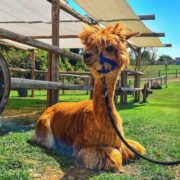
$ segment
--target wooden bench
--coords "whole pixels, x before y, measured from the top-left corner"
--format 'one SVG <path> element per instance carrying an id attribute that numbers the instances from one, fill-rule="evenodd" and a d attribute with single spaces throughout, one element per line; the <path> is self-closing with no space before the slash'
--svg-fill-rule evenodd
<path id="1" fill-rule="evenodd" d="M 148 84 L 146 83 L 144 83 L 144 87 L 140 87 L 140 83 L 141 77 L 144 73 L 139 71 L 135 71 L 129 70 L 125 69 L 127 70 L 122 71 L 120 79 L 117 84 L 115 96 L 115 102 L 117 105 L 118 96 L 120 96 L 120 102 L 123 103 L 127 103 L 127 98 L 128 94 L 133 94 L 134 96 L 134 102 L 138 102 L 140 101 L 140 97 L 141 91 L 143 95 L 143 99 L 142 102 L 146 102 L 149 94 L 152 94 L 152 90 L 150 90 Z M 128 76 L 133 76 L 134 78 L 134 83 L 133 87 L 130 87 L 128 84 Z"/>

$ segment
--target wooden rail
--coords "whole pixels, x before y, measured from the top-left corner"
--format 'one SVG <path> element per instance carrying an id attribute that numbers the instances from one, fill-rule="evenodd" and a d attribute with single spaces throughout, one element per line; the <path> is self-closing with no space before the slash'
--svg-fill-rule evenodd
<path id="1" fill-rule="evenodd" d="M 39 89 L 46 90 L 64 90 L 62 89 L 67 90 L 91 90 L 94 88 L 90 86 L 70 85 L 65 85 L 62 83 L 55 82 L 49 81 L 33 80 L 26 79 L 20 78 L 11 78 L 11 89 L 25 88 L 30 89 L 36 89 L 41 90 Z"/>
<path id="2" fill-rule="evenodd" d="M 167 72 L 166 69 L 163 70 L 159 70 L 158 72 L 158 76 L 161 77 L 162 75 L 166 75 L 168 78 L 168 75 L 174 75 L 175 78 L 178 78 L 178 75 L 180 75 L 180 69 L 167 69 Z M 173 71 L 173 72 L 172 73 L 172 71 Z"/>
<path id="3" fill-rule="evenodd" d="M 79 72 L 73 71 L 75 72 L 69 71 L 65 71 L 67 72 L 59 72 L 60 76 L 62 74 L 66 75 L 65 74 L 80 75 L 90 75 L 90 72 Z M 29 73 L 31 72 L 31 69 L 27 69 L 19 68 L 9 67 L 9 70 L 13 72 L 16 72 Z M 36 72 L 34 73 L 45 73 L 45 74 L 49 72 L 41 70 L 35 70 L 37 69 L 33 70 Z"/>
<path id="4" fill-rule="evenodd" d="M 157 82 L 161 85 L 166 85 L 167 88 L 167 77 L 166 76 L 162 76 L 160 77 L 148 78 L 140 79 L 146 82 L 148 88 L 152 88 L 150 87 L 155 83 L 153 82 Z"/>
<path id="5" fill-rule="evenodd" d="M 59 72 L 59 77 L 61 80 L 62 84 L 65 84 L 65 78 L 69 77 L 76 78 L 85 79 L 83 80 L 84 84 L 84 87 L 88 86 L 90 81 L 90 72 L 74 72 L 68 71 L 66 72 Z M 31 72 L 31 69 L 15 68 L 11 67 L 9 68 L 11 72 L 29 73 Z M 47 72 L 47 71 L 38 70 L 34 70 L 35 74 L 37 74 L 42 73 L 46 75 L 46 76 L 45 76 L 47 80 Z M 86 94 L 90 93 L 89 92 L 89 90 L 91 91 L 93 89 L 89 88 L 90 89 L 87 88 L 84 90 L 86 90 Z M 65 90 L 69 90 L 67 89 L 62 88 L 62 90 L 61 88 L 63 94 L 65 94 Z M 83 90 L 83 89 L 79 89 L 82 90 Z M 73 90 L 72 88 L 71 90 Z"/>
<path id="6" fill-rule="evenodd" d="M 63 56 L 68 57 L 75 60 L 82 60 L 82 56 L 78 55 L 78 54 L 67 51 L 63 49 L 61 49 L 56 46 L 50 45 L 46 43 L 36 40 L 30 37 L 24 36 L 10 31 L 0 28 L 0 37 L 2 37 L 6 39 L 8 39 L 21 43 L 38 48 L 43 49 L 50 52 L 56 53 Z"/>

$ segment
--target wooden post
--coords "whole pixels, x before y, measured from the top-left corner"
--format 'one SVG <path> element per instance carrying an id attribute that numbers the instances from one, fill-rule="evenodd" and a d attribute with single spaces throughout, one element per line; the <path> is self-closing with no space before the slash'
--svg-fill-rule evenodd
<path id="1" fill-rule="evenodd" d="M 167 76 L 165 76 L 164 79 L 166 87 L 167 89 Z"/>
<path id="2" fill-rule="evenodd" d="M 84 79 L 84 86 L 88 86 L 89 84 L 89 77 L 85 78 Z M 88 89 L 86 92 L 86 95 L 88 95 Z"/>
<path id="3" fill-rule="evenodd" d="M 158 76 L 161 77 L 161 70 L 158 71 Z"/>
<path id="4" fill-rule="evenodd" d="M 140 74 L 135 74 L 134 87 L 135 88 L 140 88 Z M 135 91 L 135 96 L 134 101 L 137 102 L 140 100 L 140 91 Z"/>
<path id="5" fill-rule="evenodd" d="M 123 87 L 127 87 L 127 71 L 122 71 L 121 76 L 121 89 Z M 127 92 L 125 91 L 121 91 L 121 103 L 127 103 Z"/>
<path id="6" fill-rule="evenodd" d="M 141 48 L 138 48 L 137 51 L 138 55 L 137 53 L 137 70 L 139 71 L 140 70 L 141 56 Z M 140 88 L 140 75 L 139 74 L 135 74 L 135 75 L 134 79 L 135 77 L 134 82 L 134 88 Z M 136 91 L 135 93 L 135 97 L 134 101 L 136 102 L 140 100 L 140 91 Z"/>
<path id="7" fill-rule="evenodd" d="M 162 78 L 163 77 L 160 77 L 160 81 L 161 87 L 163 85 Z"/>
<path id="8" fill-rule="evenodd" d="M 34 80 L 35 78 L 35 50 L 32 50 L 31 53 L 31 79 Z M 33 88 L 31 91 L 31 97 L 34 97 L 35 96 L 35 92 Z"/>
<path id="9" fill-rule="evenodd" d="M 91 73 L 90 78 L 90 86 L 94 87 L 94 78 Z M 93 99 L 93 90 L 90 90 L 90 99 Z"/>
<path id="10" fill-rule="evenodd" d="M 59 26 L 60 2 L 59 0 L 52 0 L 52 35 L 52 45 L 55 46 L 59 47 Z M 48 76 L 50 81 L 53 81 L 58 82 L 59 78 L 59 55 L 54 53 L 50 53 L 49 55 L 48 66 Z M 47 102 L 48 100 L 47 105 L 50 106 L 58 102 L 59 100 L 59 91 L 57 90 L 49 90 L 48 93 Z"/>
<path id="11" fill-rule="evenodd" d="M 178 75 L 178 69 L 176 69 L 176 76 L 175 76 L 177 79 Z"/>
<path id="12" fill-rule="evenodd" d="M 62 82 L 64 85 L 65 81 L 65 76 L 63 74 L 62 78 Z M 62 92 L 63 96 L 65 94 L 65 90 L 63 88 Z"/>
<path id="13" fill-rule="evenodd" d="M 137 51 L 137 70 L 139 71 L 140 70 L 141 58 L 141 48 L 138 48 Z"/>

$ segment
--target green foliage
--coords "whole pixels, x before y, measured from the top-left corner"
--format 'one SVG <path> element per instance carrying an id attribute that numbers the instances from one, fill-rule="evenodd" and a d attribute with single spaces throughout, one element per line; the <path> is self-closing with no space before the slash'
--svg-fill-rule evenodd
<path id="1" fill-rule="evenodd" d="M 142 57 L 141 61 L 145 64 L 150 63 L 151 60 L 151 56 L 149 51 L 147 50 L 146 50 L 142 53 Z"/>
<path id="2" fill-rule="evenodd" d="M 9 48 L 4 46 L 0 46 L 0 50 L 3 55 L 7 61 L 10 67 L 14 67 L 29 68 L 31 67 L 31 52 L 23 50 L 21 50 L 13 48 Z M 79 61 L 70 60 L 69 58 L 63 57 L 61 58 L 59 58 L 60 71 L 87 71 L 87 69 L 83 63 Z M 35 59 L 36 65 L 36 69 L 41 70 L 47 70 L 48 64 L 48 54 L 46 51 L 39 49 L 37 49 L 36 54 L 36 61 Z M 81 51 L 78 49 L 77 49 L 70 50 L 75 53 L 79 53 Z"/>
<path id="3" fill-rule="evenodd" d="M 41 70 L 46 70 L 48 66 L 48 53 L 46 51 L 39 49 L 38 49 L 36 53 L 36 69 Z"/>
<path id="4" fill-rule="evenodd" d="M 172 61 L 172 57 L 168 55 L 161 55 L 158 60 L 159 61 L 166 61 L 164 62 Z"/>
<path id="5" fill-rule="evenodd" d="M 11 48 L 0 46 L 0 50 L 5 59 L 6 59 L 8 64 L 10 65 L 8 66 L 15 67 L 21 67 L 22 64 L 25 63 L 26 58 L 30 55 L 30 52 L 26 51 L 13 48 Z M 29 61 L 28 63 L 30 63 Z"/>

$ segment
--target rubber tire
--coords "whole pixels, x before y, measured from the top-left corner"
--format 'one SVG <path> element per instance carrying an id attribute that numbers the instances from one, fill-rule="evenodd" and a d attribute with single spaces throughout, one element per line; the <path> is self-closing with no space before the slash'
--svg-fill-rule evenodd
<path id="1" fill-rule="evenodd" d="M 10 75 L 8 67 L 8 63 L 7 65 L 6 61 L 2 55 L 0 53 L 0 83 L 4 85 L 3 90 L 1 87 L 0 102 L 0 114 L 2 113 L 6 106 L 9 98 L 10 89 L 11 85 Z"/>

